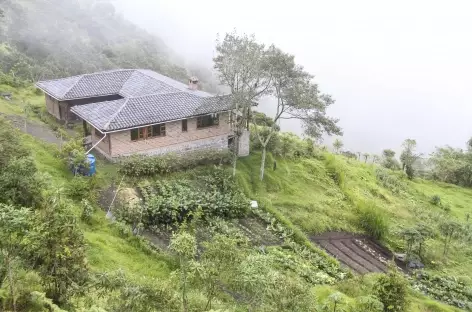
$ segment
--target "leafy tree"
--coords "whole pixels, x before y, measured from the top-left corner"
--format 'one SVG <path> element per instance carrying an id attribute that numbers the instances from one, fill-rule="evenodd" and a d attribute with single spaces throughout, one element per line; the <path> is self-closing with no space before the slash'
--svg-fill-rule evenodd
<path id="1" fill-rule="evenodd" d="M 365 163 L 367 163 L 367 161 L 370 155 L 368 153 L 364 153 L 363 155 Z"/>
<path id="2" fill-rule="evenodd" d="M 2 263 L 6 271 L 9 287 L 11 305 L 12 311 L 17 311 L 17 295 L 14 264 L 19 258 L 22 252 L 25 238 L 29 227 L 30 217 L 30 211 L 25 208 L 17 208 L 10 205 L 0 204 L 0 246 Z"/>
<path id="3" fill-rule="evenodd" d="M 218 233 L 211 241 L 203 243 L 204 251 L 198 262 L 197 261 L 194 265 L 196 272 L 203 285 L 208 300 L 204 310 L 211 309 L 212 301 L 218 290 L 219 283 L 234 278 L 234 267 L 236 267 L 243 258 L 244 254 L 244 250 L 240 244 L 238 248 L 239 240 Z"/>
<path id="4" fill-rule="evenodd" d="M 341 154 L 348 158 L 355 159 L 357 159 L 357 155 L 354 153 L 350 151 L 342 151 Z"/>
<path id="5" fill-rule="evenodd" d="M 386 168 L 394 170 L 398 170 L 400 167 L 399 163 L 398 162 L 395 158 L 395 153 L 393 150 L 389 149 L 386 149 L 382 151 L 383 157 L 382 166 L 384 166 Z"/>
<path id="6" fill-rule="evenodd" d="M 342 148 L 344 144 L 343 143 L 340 139 L 337 138 L 333 143 L 333 147 L 335 151 L 335 153 L 339 153 L 339 152 Z"/>
<path id="7" fill-rule="evenodd" d="M 313 300 L 308 287 L 303 283 L 294 277 L 287 276 L 279 271 L 274 270 L 273 258 L 263 254 L 250 254 L 238 265 L 233 284 L 236 292 L 240 293 L 250 311 L 314 311 Z"/>
<path id="8" fill-rule="evenodd" d="M 407 139 L 403 142 L 402 147 L 403 145 L 403 150 L 400 156 L 400 160 L 402 164 L 402 168 L 406 173 L 409 179 L 412 179 L 414 175 L 414 170 L 413 165 L 415 162 L 420 156 L 420 155 L 415 153 L 416 145 L 416 140 L 411 139 Z"/>
<path id="9" fill-rule="evenodd" d="M 323 133 L 342 135 L 341 129 L 337 125 L 338 120 L 326 116 L 326 111 L 327 107 L 334 103 L 330 96 L 320 93 L 318 89 L 318 85 L 311 82 L 313 76 L 304 70 L 302 66 L 296 64 L 294 56 L 286 53 L 272 45 L 266 52 L 266 59 L 262 60 L 265 64 L 267 77 L 271 83 L 269 89 L 276 98 L 276 112 L 273 120 L 273 124 L 270 128 L 266 136 L 262 136 L 258 130 L 257 123 L 255 128 L 256 134 L 260 141 L 262 148 L 262 155 L 260 171 L 260 179 L 262 180 L 264 175 L 266 152 L 266 147 L 277 130 L 274 125 L 276 125 L 280 119 L 298 119 L 302 121 L 307 135 L 319 139 Z"/>
<path id="10" fill-rule="evenodd" d="M 439 229 L 441 233 L 444 237 L 444 243 L 443 256 L 446 257 L 449 250 L 450 244 L 453 239 L 455 239 L 459 238 L 462 233 L 462 226 L 458 221 L 450 219 L 447 219 L 440 223 L 439 228 Z"/>
<path id="11" fill-rule="evenodd" d="M 322 311 L 331 312 L 342 312 L 346 310 L 341 306 L 345 304 L 345 300 L 342 294 L 338 292 L 335 292 L 328 296 L 321 308 Z"/>
<path id="12" fill-rule="evenodd" d="M 21 141 L 21 136 L 18 130 L 12 127 L 11 123 L 0 117 L 0 203 L 10 203 L 16 205 L 28 207 L 37 206 L 41 200 L 41 189 L 44 184 L 41 180 L 33 160 L 30 156 L 30 152 L 24 147 Z"/>
<path id="13" fill-rule="evenodd" d="M 372 162 L 376 164 L 380 162 L 380 157 L 377 155 L 372 155 Z"/>
<path id="14" fill-rule="evenodd" d="M 180 273 L 180 278 L 182 302 L 183 309 L 185 312 L 188 311 L 188 299 L 187 294 L 188 282 L 188 278 L 190 267 L 190 263 L 195 257 L 197 250 L 196 240 L 194 236 L 187 232 L 183 231 L 173 235 L 169 248 L 176 253 L 179 258 L 180 268 L 179 275 Z"/>
<path id="15" fill-rule="evenodd" d="M 279 125 L 275 124 L 273 118 L 268 117 L 267 115 L 261 112 L 260 112 L 255 111 L 251 113 L 251 122 L 259 126 L 271 128 L 273 127 L 275 131 L 280 131 L 280 129 Z"/>
<path id="16" fill-rule="evenodd" d="M 374 294 L 380 301 L 383 305 L 383 310 L 386 312 L 402 312 L 407 311 L 408 305 L 408 283 L 398 270 L 393 266 L 395 265 L 390 265 L 389 272 L 379 277 L 374 286 Z"/>
<path id="17" fill-rule="evenodd" d="M 216 56 L 213 58 L 214 66 L 218 73 L 219 79 L 221 84 L 230 88 L 235 113 L 232 117 L 232 124 L 235 134 L 235 146 L 233 162 L 233 176 L 236 172 L 237 154 L 237 149 L 239 145 L 239 140 L 243 133 L 244 129 L 248 127 L 248 123 L 251 112 L 251 106 L 262 96 L 269 92 L 270 84 L 270 80 L 267 75 L 265 45 L 257 43 L 254 36 L 239 35 L 234 31 L 231 33 L 227 33 L 222 41 L 217 40 L 216 47 Z"/>
<path id="18" fill-rule="evenodd" d="M 38 264 L 38 268 L 46 288 L 48 297 L 53 299 L 55 303 L 63 303 L 72 295 L 77 292 L 81 291 L 81 287 L 85 284 L 88 278 L 88 272 L 85 260 L 85 245 L 84 238 L 76 219 L 70 208 L 60 198 L 59 193 L 49 197 L 43 210 L 37 211 L 35 218 L 37 222 L 29 235 L 30 246 L 32 254 Z"/>
<path id="19" fill-rule="evenodd" d="M 457 149 L 447 146 L 438 148 L 431 155 L 428 163 L 432 166 L 431 175 L 433 179 L 462 186 L 472 186 L 472 152 L 470 151 L 465 152 L 461 149 Z"/>

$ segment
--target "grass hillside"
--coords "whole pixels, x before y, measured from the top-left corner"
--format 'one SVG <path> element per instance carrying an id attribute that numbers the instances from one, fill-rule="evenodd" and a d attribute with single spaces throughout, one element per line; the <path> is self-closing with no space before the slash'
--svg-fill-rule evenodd
<path id="1" fill-rule="evenodd" d="M 262 254 L 276 263 L 273 267 L 277 274 L 287 274 L 290 278 L 319 279 L 325 282 L 308 283 L 310 292 L 319 304 L 329 302 L 338 295 L 342 297 L 344 304 L 349 304 L 364 296 L 371 294 L 377 275 L 371 274 L 362 277 L 336 278 L 340 271 L 331 268 L 327 277 L 329 265 L 324 262 L 323 253 L 309 240 L 311 236 L 330 231 L 365 232 L 366 228 L 362 224 L 362 211 L 371 206 L 384 217 L 389 228 L 382 238 L 382 242 L 395 251 L 404 251 L 406 247 L 401 234 L 401 230 L 423 220 L 436 226 L 444 216 L 453 217 L 466 222 L 471 200 L 472 190 L 455 186 L 418 179 L 410 181 L 400 173 L 382 169 L 377 165 L 369 164 L 324 152 L 316 153 L 315 157 L 292 159 L 277 158 L 275 171 L 273 167 L 274 159 L 269 153 L 264 181 L 259 180 L 260 153 L 254 152 L 249 156 L 238 161 L 236 180 L 240 189 L 248 198 L 257 200 L 270 216 L 295 234 L 297 243 L 308 246 L 316 253 L 308 257 L 304 249 L 290 249 L 285 245 L 267 247 Z M 97 207 L 90 222 L 80 222 L 87 246 L 86 251 L 87 261 L 91 271 L 99 274 L 122 271 L 131 282 L 148 284 L 142 280 L 154 278 L 175 284 L 180 265 L 175 256 L 164 249 L 158 251 L 150 246 L 144 238 L 132 235 L 118 224 L 110 222 L 105 216 L 104 207 Z M 448 275 L 471 285 L 472 264 L 470 258 L 472 250 L 468 243 L 461 241 L 453 241 L 448 259 L 442 256 L 442 239 L 440 235 L 426 242 L 426 271 L 443 276 Z M 23 134 L 21 138 L 24 145 L 31 151 L 38 170 L 47 176 L 52 188 L 66 191 L 77 181 L 58 158 L 59 146 L 42 142 L 31 135 Z M 0 85 L 1 90 L 13 92 L 14 101 L 10 102 L 0 99 L 0 112 L 10 118 L 14 116 L 24 116 L 24 107 L 42 106 L 43 97 L 35 92 L 33 88 L 15 89 Z M 419 312 L 459 310 L 412 290 L 410 296 L 411 303 L 409 311 Z M 118 183 L 121 177 L 117 165 L 98 160 L 97 169 L 98 175 L 93 179 L 100 189 L 106 189 L 113 183 Z M 252 224 L 245 219 L 234 229 L 230 223 L 224 225 L 229 233 L 240 235 L 243 230 L 256 235 L 265 236 L 271 226 L 276 227 L 274 221 L 266 227 Z M 224 293 L 219 295 L 216 305 L 229 311 L 242 311 L 244 305 Z M 157 181 L 169 181 L 192 179 L 199 174 L 199 169 L 153 177 Z M 28 115 L 28 122 L 53 129 L 58 126 L 53 122 L 31 111 Z M 191 302 L 201 303 L 199 311 L 203 310 L 204 303 L 201 285 L 191 285 Z M 68 198 L 78 218 L 82 211 L 80 199 Z M 107 308 L 106 302 L 90 294 L 80 300 L 95 300 L 98 307 Z M 125 181 L 126 187 L 134 188 L 141 184 L 142 180 L 130 179 Z M 431 200 L 435 195 L 441 198 L 441 205 L 433 204 Z M 277 290 L 281 296 L 286 290 Z M 75 309 L 69 311 L 86 311 Z M 313 265 L 322 262 L 318 267 Z"/>
<path id="2" fill-rule="evenodd" d="M 256 198 L 263 198 L 270 201 L 273 207 L 309 236 L 329 231 L 363 232 L 364 228 L 360 225 L 359 214 L 360 206 L 368 204 L 376 207 L 388 221 L 388 234 L 383 241 L 395 251 L 404 251 L 406 247 L 400 233 L 402 229 L 415 225 L 419 220 L 437 224 L 444 216 L 453 217 L 466 222 L 468 214 L 472 213 L 472 190 L 454 185 L 420 179 L 408 180 L 403 174 L 383 169 L 377 165 L 364 163 L 356 160 L 326 153 L 318 158 L 295 160 L 278 159 L 276 171 L 268 167 L 264 181 L 260 182 L 258 173 L 260 155 L 256 153 L 240 161 L 237 180 L 247 193 Z M 434 264 L 433 269 L 457 275 L 468 275 L 472 271 L 471 248 L 469 244 L 458 242 L 452 245 L 451 258 L 445 261 L 442 255 L 442 238 L 428 240 L 427 259 Z M 431 203 L 432 196 L 438 196 L 441 200 L 441 206 Z M 332 178 L 335 172 L 339 173 L 339 182 Z M 273 158 L 266 163 L 273 164 Z"/>

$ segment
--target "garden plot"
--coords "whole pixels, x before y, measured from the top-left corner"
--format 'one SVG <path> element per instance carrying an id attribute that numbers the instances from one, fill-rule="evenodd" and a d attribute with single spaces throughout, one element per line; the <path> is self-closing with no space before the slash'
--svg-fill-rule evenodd
<path id="1" fill-rule="evenodd" d="M 387 262 L 392 259 L 392 254 L 390 251 L 373 240 L 363 235 L 347 233 L 330 232 L 311 237 L 312 241 L 324 249 L 330 254 L 339 260 L 343 264 L 359 274 L 364 274 L 374 272 L 387 272 Z"/>

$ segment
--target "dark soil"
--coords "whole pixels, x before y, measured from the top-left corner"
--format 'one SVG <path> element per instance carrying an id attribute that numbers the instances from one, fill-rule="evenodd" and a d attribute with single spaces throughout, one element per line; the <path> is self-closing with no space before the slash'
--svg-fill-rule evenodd
<path id="1" fill-rule="evenodd" d="M 364 235 L 340 232 L 330 232 L 311 237 L 312 241 L 324 249 L 343 264 L 359 274 L 364 274 L 374 272 L 387 272 L 387 262 L 393 259 L 393 254 L 385 247 L 371 238 Z"/>

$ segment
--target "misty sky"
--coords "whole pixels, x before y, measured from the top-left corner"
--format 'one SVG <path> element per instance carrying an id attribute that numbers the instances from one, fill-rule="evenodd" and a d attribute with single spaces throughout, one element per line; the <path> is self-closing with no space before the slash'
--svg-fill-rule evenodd
<path id="1" fill-rule="evenodd" d="M 173 49 L 190 62 L 195 62 L 210 68 L 217 33 L 223 34 L 235 28 L 240 32 L 254 33 L 259 41 L 268 44 L 273 43 L 296 57 L 296 61 L 313 74 L 322 91 L 331 94 L 337 100 L 328 113 L 341 119 L 340 124 L 344 130 L 345 149 L 377 153 L 386 148 L 398 149 L 405 138 L 417 139 L 419 151 L 428 153 L 436 146 L 449 144 L 461 148 L 472 134 L 472 80 L 470 76 L 472 72 L 472 1 L 377 1 L 314 1 L 240 0 L 236 1 L 138 0 L 114 0 L 119 12 L 140 26 L 158 35 Z M 283 130 L 301 133 L 298 124 L 282 124 Z"/>

